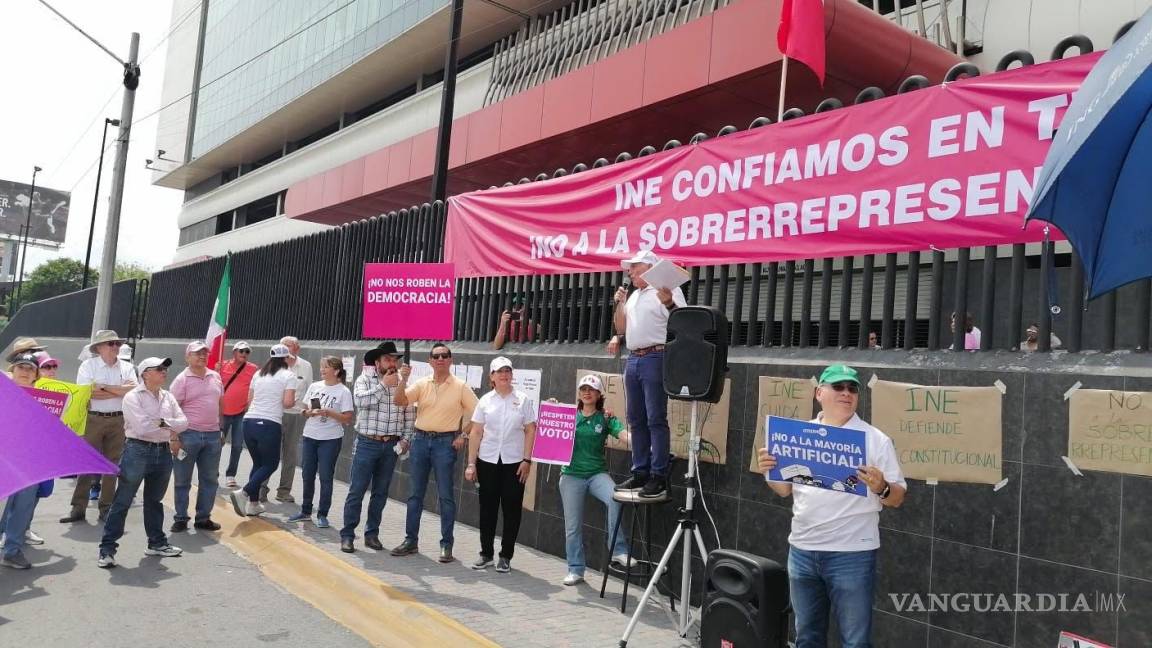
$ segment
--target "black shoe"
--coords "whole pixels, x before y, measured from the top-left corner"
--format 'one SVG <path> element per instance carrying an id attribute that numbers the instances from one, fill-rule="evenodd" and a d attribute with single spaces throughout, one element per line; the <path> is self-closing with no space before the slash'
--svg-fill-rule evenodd
<path id="1" fill-rule="evenodd" d="M 660 476 L 652 476 L 640 491 L 639 497 L 652 499 L 665 497 L 667 489 L 665 479 Z"/>
<path id="2" fill-rule="evenodd" d="M 364 539 L 365 546 L 371 549 L 378 551 L 382 551 L 384 548 L 382 544 L 377 536 L 366 536 Z"/>
<path id="3" fill-rule="evenodd" d="M 404 556 L 419 553 L 417 542 L 410 542 L 406 540 L 390 551 L 392 556 Z"/>
<path id="4" fill-rule="evenodd" d="M 342 552 L 347 553 L 355 553 L 354 542 L 352 538 L 342 538 L 340 547 Z M 377 539 L 377 543 L 379 542 Z"/>
<path id="5" fill-rule="evenodd" d="M 59 523 L 69 523 L 82 522 L 86 520 L 85 515 L 82 511 L 78 513 L 74 512 L 67 516 L 59 519 Z"/>
<path id="6" fill-rule="evenodd" d="M 442 547 L 440 553 L 438 560 L 441 563 L 452 563 L 455 559 L 452 553 L 452 547 Z"/>
<path id="7" fill-rule="evenodd" d="M 188 522 L 185 520 L 177 520 L 172 523 L 170 528 L 170 532 L 174 533 L 181 532 L 186 532 L 188 529 Z"/>
<path id="8" fill-rule="evenodd" d="M 614 491 L 637 491 L 642 489 L 649 480 L 649 476 L 644 473 L 633 473 L 633 475 L 628 479 L 615 487 Z"/>
<path id="9" fill-rule="evenodd" d="M 193 525 L 195 529 L 211 531 L 217 531 L 221 529 L 221 525 L 208 518 L 207 519 L 195 521 Z"/>

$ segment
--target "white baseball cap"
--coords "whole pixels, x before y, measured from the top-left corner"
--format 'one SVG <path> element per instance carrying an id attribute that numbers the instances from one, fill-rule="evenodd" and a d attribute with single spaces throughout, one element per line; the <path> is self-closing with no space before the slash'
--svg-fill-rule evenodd
<path id="1" fill-rule="evenodd" d="M 185 354 L 193 354 L 198 352 L 202 350 L 208 350 L 209 348 L 204 342 L 200 341 L 194 341 L 189 343 L 186 347 Z"/>
<path id="2" fill-rule="evenodd" d="M 512 363 L 507 357 L 499 356 L 491 361 L 490 366 L 490 372 L 495 372 L 503 368 L 512 368 Z"/>
<path id="3" fill-rule="evenodd" d="M 603 385 L 601 380 L 596 374 L 587 374 L 579 381 L 578 388 L 587 386 L 600 392 L 603 392 Z"/>
<path id="4" fill-rule="evenodd" d="M 291 353 L 288 347 L 282 344 L 276 344 L 271 347 L 270 352 L 270 357 L 275 358 L 286 358 L 291 357 Z"/>
<path id="5" fill-rule="evenodd" d="M 251 350 L 250 345 L 245 341 L 238 341 L 232 346 L 233 351 L 242 350 Z"/>
<path id="6" fill-rule="evenodd" d="M 644 251 L 640 251 L 634 256 L 632 258 L 621 261 L 621 266 L 624 270 L 628 270 L 633 264 L 640 263 L 654 265 L 660 261 L 659 257 L 649 249 Z"/>
<path id="7" fill-rule="evenodd" d="M 172 360 L 168 358 L 149 357 L 141 361 L 138 366 L 139 373 L 142 374 L 149 369 L 160 367 L 166 368 L 171 366 Z"/>

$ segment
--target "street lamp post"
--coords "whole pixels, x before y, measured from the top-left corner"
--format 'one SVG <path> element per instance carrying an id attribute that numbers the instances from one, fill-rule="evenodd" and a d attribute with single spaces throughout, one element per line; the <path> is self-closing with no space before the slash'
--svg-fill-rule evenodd
<path id="1" fill-rule="evenodd" d="M 26 222 L 24 228 L 24 234 L 21 246 L 20 263 L 18 273 L 16 290 L 14 294 L 13 302 L 18 302 L 21 294 L 28 241 L 31 223 L 31 215 L 36 189 L 36 176 L 42 169 L 38 166 L 34 166 L 34 172 L 32 178 L 31 189 L 29 193 L 27 210 L 26 211 Z M 10 311 L 13 304 L 10 303 Z"/>
<path id="2" fill-rule="evenodd" d="M 108 126 L 111 125 L 116 127 L 120 127 L 120 119 L 115 119 L 105 118 L 104 123 L 103 133 L 94 194 L 92 212 L 89 235 L 87 244 L 82 283 L 82 290 L 87 288 L 90 271 L 90 264 L 97 210 L 98 200 L 104 155 L 106 148 L 106 139 Z"/>

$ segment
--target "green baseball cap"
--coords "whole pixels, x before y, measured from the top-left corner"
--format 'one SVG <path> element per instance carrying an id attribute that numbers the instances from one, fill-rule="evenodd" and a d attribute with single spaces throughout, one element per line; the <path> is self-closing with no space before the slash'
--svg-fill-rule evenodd
<path id="1" fill-rule="evenodd" d="M 856 370 L 846 365 L 839 364 L 828 366 L 821 374 L 819 380 L 819 384 L 832 384 L 842 382 L 852 382 L 859 385 L 860 381 Z"/>

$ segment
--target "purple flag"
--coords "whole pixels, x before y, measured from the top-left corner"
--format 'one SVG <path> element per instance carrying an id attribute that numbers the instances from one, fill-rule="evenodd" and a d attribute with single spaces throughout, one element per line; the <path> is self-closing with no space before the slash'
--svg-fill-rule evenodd
<path id="1" fill-rule="evenodd" d="M 0 499 L 31 485 L 65 475 L 84 474 L 118 474 L 119 468 L 91 447 L 6 375 L 0 372 Z"/>

